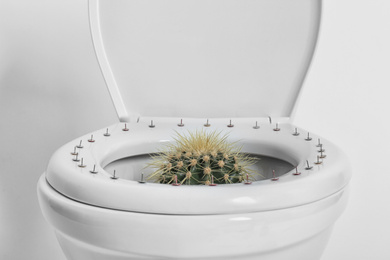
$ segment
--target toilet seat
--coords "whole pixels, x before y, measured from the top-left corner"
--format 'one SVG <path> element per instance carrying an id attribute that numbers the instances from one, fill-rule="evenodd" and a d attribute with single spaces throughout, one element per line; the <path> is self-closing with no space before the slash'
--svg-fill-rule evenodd
<path id="1" fill-rule="evenodd" d="M 317 158 L 316 136 L 310 141 L 304 140 L 307 131 L 300 129 L 301 135 L 293 136 L 294 127 L 291 123 L 294 108 L 315 48 L 319 27 L 321 7 L 320 1 L 301 0 L 283 3 L 283 9 L 278 1 L 247 1 L 243 2 L 218 0 L 193 6 L 187 2 L 174 1 L 175 8 L 156 0 L 146 2 L 141 0 L 130 1 L 89 0 L 89 19 L 93 44 L 99 64 L 119 117 L 120 123 L 84 136 L 65 145 L 54 154 L 47 169 L 46 176 L 48 183 L 61 194 L 80 202 L 106 208 L 135 212 L 173 214 L 223 214 L 266 211 L 293 207 L 317 201 L 337 192 L 345 186 L 350 178 L 346 160 L 342 152 L 329 142 L 323 141 L 328 156 L 321 165 L 313 165 L 313 170 L 305 170 L 307 159 L 312 165 Z M 184 186 L 176 187 L 154 183 L 141 184 L 136 181 L 114 179 L 102 169 L 112 161 L 125 157 L 156 152 L 159 143 L 171 140 L 175 130 L 182 131 L 202 129 L 207 116 L 211 122 L 210 130 L 216 129 L 230 132 L 230 138 L 244 144 L 244 152 L 267 155 L 288 161 L 297 167 L 301 175 L 292 175 L 292 171 L 280 177 L 278 181 L 265 180 L 246 185 L 242 184 L 220 185 L 215 187 L 201 186 Z M 84 147 L 80 149 L 79 157 L 83 159 L 83 167 L 79 167 L 70 154 L 81 139 Z M 182 116 L 186 127 L 177 127 Z M 234 123 L 234 128 L 226 128 L 230 119 Z M 274 131 L 275 123 L 279 123 L 280 131 Z M 94 164 L 98 174 L 90 174 Z M 146 22 L 144 14 L 154 16 Z M 130 131 L 122 131 L 125 122 Z M 252 128 L 257 120 L 260 129 Z M 88 142 L 92 134 L 96 142 Z M 156 127 L 150 128 L 151 119 Z M 107 130 L 110 135 L 103 136 Z"/>
<path id="2" fill-rule="evenodd" d="M 267 211 L 294 207 L 318 201 L 338 192 L 349 182 L 350 174 L 346 158 L 337 147 L 321 138 L 327 157 L 322 159 L 323 163 L 317 165 L 313 164 L 319 154 L 317 144 L 318 137 L 310 134 L 312 140 L 307 141 L 307 131 L 299 129 L 299 136 L 293 135 L 296 128 L 287 122 L 278 124 L 280 131 L 274 131 L 275 124 L 270 124 L 265 118 L 258 125 L 260 129 L 253 129 L 255 119 L 234 119 L 234 128 L 227 128 L 226 119 L 212 119 L 210 128 L 203 127 L 204 119 L 184 119 L 185 127 L 177 127 L 178 119 L 162 119 L 154 120 L 154 128 L 149 128 L 150 118 L 145 118 L 136 123 L 127 123 L 126 127 L 130 131 L 123 131 L 124 123 L 119 123 L 76 139 L 60 148 L 51 159 L 46 172 L 46 179 L 55 190 L 67 197 L 80 202 L 100 207 L 133 212 L 186 215 L 224 214 Z M 176 186 L 152 183 L 140 184 L 138 180 L 112 179 L 112 173 L 105 172 L 104 167 L 115 160 L 131 156 L 156 152 L 161 143 L 171 140 L 174 130 L 181 132 L 201 128 L 212 130 L 217 129 L 229 133 L 232 140 L 240 139 L 244 146 L 243 151 L 256 154 L 261 154 L 286 160 L 298 168 L 302 175 L 293 175 L 295 169 L 279 177 L 279 181 L 265 180 L 254 182 L 250 185 L 238 184 L 212 186 Z M 75 157 L 70 154 L 79 143 L 81 139 L 83 148 L 78 149 L 78 160 L 82 158 L 84 167 L 80 167 L 81 161 L 72 161 Z M 306 159 L 313 168 L 306 171 Z M 90 173 L 94 165 L 97 174 Z M 95 142 L 88 142 L 92 135 Z M 104 136 L 108 129 L 109 136 Z"/>

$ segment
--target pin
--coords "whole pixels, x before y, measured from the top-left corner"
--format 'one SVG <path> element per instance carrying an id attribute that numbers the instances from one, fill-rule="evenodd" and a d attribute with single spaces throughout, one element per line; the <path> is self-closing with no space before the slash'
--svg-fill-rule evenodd
<path id="1" fill-rule="evenodd" d="M 81 161 L 78 159 L 78 153 L 77 155 L 76 153 L 75 158 L 71 159 L 76 162 L 77 162 Z"/>
<path id="2" fill-rule="evenodd" d="M 321 138 L 318 138 L 318 142 L 317 147 L 323 146 L 322 145 L 320 139 Z"/>
<path id="3" fill-rule="evenodd" d="M 151 122 L 149 126 L 150 128 L 154 128 L 155 126 L 153 122 L 153 120 L 151 120 Z"/>
<path id="4" fill-rule="evenodd" d="M 253 183 L 249 181 L 249 174 L 246 174 L 246 182 L 244 184 L 248 185 Z"/>
<path id="5" fill-rule="evenodd" d="M 177 175 L 175 175 L 175 179 L 174 177 L 175 183 L 171 184 L 174 186 L 180 186 L 180 182 L 179 184 L 177 180 Z"/>
<path id="6" fill-rule="evenodd" d="M 90 171 L 90 173 L 95 174 L 99 172 L 97 171 L 96 171 L 95 167 L 96 169 L 96 165 L 94 165 L 93 170 Z"/>
<path id="7" fill-rule="evenodd" d="M 90 139 L 88 139 L 88 142 L 95 142 L 94 138 L 93 140 L 93 136 L 92 134 Z"/>
<path id="8" fill-rule="evenodd" d="M 276 177 L 275 172 L 275 170 L 272 170 L 273 174 L 273 178 L 270 180 L 274 181 L 278 181 L 279 179 L 280 178 Z"/>
<path id="9" fill-rule="evenodd" d="M 179 127 L 183 127 L 184 126 L 183 121 L 183 119 L 181 119 L 180 124 L 178 124 Z"/>
<path id="10" fill-rule="evenodd" d="M 258 123 L 257 120 L 255 126 L 252 127 L 255 129 L 259 129 L 261 127 L 257 125 L 259 124 Z"/>
<path id="11" fill-rule="evenodd" d="M 71 155 L 77 155 L 78 153 L 77 151 L 76 153 L 77 145 L 76 147 L 75 145 L 74 150 L 75 151 L 71 152 Z"/>
<path id="12" fill-rule="evenodd" d="M 323 163 L 322 162 L 321 160 L 320 162 L 320 156 L 317 156 L 317 161 L 315 162 L 314 163 L 318 165 Z"/>
<path id="13" fill-rule="evenodd" d="M 281 130 L 278 125 L 278 123 L 276 123 L 276 127 L 272 130 L 276 131 L 280 131 Z"/>
<path id="14" fill-rule="evenodd" d="M 311 170 L 313 167 L 309 165 L 309 161 L 307 159 L 306 161 L 307 167 L 305 167 L 305 170 Z"/>
<path id="15" fill-rule="evenodd" d="M 310 136 L 310 134 L 308 131 L 307 138 L 304 140 L 309 141 L 313 140 L 312 139 Z"/>
<path id="16" fill-rule="evenodd" d="M 109 137 L 110 135 L 108 129 L 107 127 L 106 132 L 104 135 L 104 136 Z"/>
<path id="17" fill-rule="evenodd" d="M 319 147 L 321 148 L 317 151 L 320 152 L 325 152 L 325 148 L 324 150 L 322 146 L 323 146 L 321 143 Z"/>
<path id="18" fill-rule="evenodd" d="M 121 130 L 124 131 L 129 131 L 128 127 L 127 129 L 127 124 L 125 122 L 125 127 Z"/>
<path id="19" fill-rule="evenodd" d="M 294 136 L 298 136 L 300 134 L 297 130 L 297 128 L 295 128 L 295 132 L 293 134 Z"/>
<path id="20" fill-rule="evenodd" d="M 297 166 L 295 169 L 296 169 L 296 172 L 293 173 L 293 175 L 300 175 L 301 173 L 302 172 L 298 172 Z"/>
<path id="21" fill-rule="evenodd" d="M 231 119 L 229 125 L 226 126 L 230 128 L 234 127 L 233 123 L 232 125 L 232 121 Z"/>
<path id="22" fill-rule="evenodd" d="M 214 177 L 212 174 L 211 179 L 211 184 L 210 182 L 209 186 L 216 186 L 218 185 L 214 183 Z"/>
<path id="23" fill-rule="evenodd" d="M 271 116 L 268 116 L 270 124 L 272 124 L 272 120 Z"/>
<path id="24" fill-rule="evenodd" d="M 82 145 L 82 141 L 81 139 L 79 145 L 75 146 L 80 149 L 84 147 Z"/>
<path id="25" fill-rule="evenodd" d="M 145 183 L 144 178 L 144 173 L 141 173 L 141 180 L 139 181 L 138 182 L 142 184 L 144 184 Z"/>
<path id="26" fill-rule="evenodd" d="M 326 155 L 322 153 L 324 152 L 322 151 L 320 151 L 320 156 L 319 156 L 321 159 L 326 158 Z"/>
<path id="27" fill-rule="evenodd" d="M 206 127 L 210 127 L 209 120 L 208 118 L 206 124 L 203 125 Z"/>
<path id="28" fill-rule="evenodd" d="M 118 179 L 116 176 L 116 172 L 114 169 L 113 176 L 109 177 L 112 179 Z"/>
<path id="29" fill-rule="evenodd" d="M 82 168 L 85 168 L 87 166 L 83 164 L 83 158 L 81 158 L 81 162 L 78 166 Z"/>

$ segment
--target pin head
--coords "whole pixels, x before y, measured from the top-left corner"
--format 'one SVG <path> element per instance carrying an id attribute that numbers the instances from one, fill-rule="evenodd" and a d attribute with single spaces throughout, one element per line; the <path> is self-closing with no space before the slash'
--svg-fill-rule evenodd
<path id="1" fill-rule="evenodd" d="M 88 139 L 88 142 L 95 142 L 94 138 L 93 140 L 93 136 L 92 134 L 90 139 Z"/>
<path id="2" fill-rule="evenodd" d="M 93 174 L 99 173 L 96 171 L 96 165 L 94 165 L 93 169 L 89 172 Z"/>
<path id="3" fill-rule="evenodd" d="M 174 182 L 171 184 L 174 186 L 180 186 L 180 182 L 179 184 L 177 180 L 177 175 L 175 175 L 174 178 Z"/>
<path id="4" fill-rule="evenodd" d="M 105 134 L 104 132 L 104 136 L 109 137 L 110 135 L 107 127 Z"/>
<path id="5" fill-rule="evenodd" d="M 311 141 L 313 139 L 310 137 L 310 133 L 308 133 L 307 136 L 308 137 L 304 139 L 307 141 Z"/>
<path id="6" fill-rule="evenodd" d="M 300 134 L 297 129 L 296 127 L 295 130 L 293 134 L 293 136 L 298 136 Z"/>
<path id="7" fill-rule="evenodd" d="M 252 184 L 253 183 L 249 181 L 249 174 L 246 174 L 246 181 L 243 183 L 246 185 Z"/>
<path id="8" fill-rule="evenodd" d="M 203 125 L 206 127 L 210 127 L 209 120 L 208 118 L 206 124 Z"/>
<path id="9" fill-rule="evenodd" d="M 322 161 L 320 161 L 320 156 L 317 156 L 317 161 L 313 163 L 315 163 L 317 165 L 322 164 Z"/>
<path id="10" fill-rule="evenodd" d="M 125 127 L 121 130 L 124 131 L 129 131 L 128 127 L 127 129 L 127 124 L 125 122 Z"/>
<path id="11" fill-rule="evenodd" d="M 255 129 L 259 129 L 260 127 L 259 125 L 258 127 L 258 122 L 256 120 L 255 126 L 252 127 Z"/>
<path id="12" fill-rule="evenodd" d="M 80 149 L 84 147 L 82 145 L 82 141 L 81 139 L 79 145 L 75 146 Z"/>
<path id="13" fill-rule="evenodd" d="M 313 167 L 309 165 L 309 163 L 307 159 L 306 161 L 307 167 L 306 165 L 305 170 L 311 170 Z"/>
<path id="14" fill-rule="evenodd" d="M 297 166 L 295 169 L 297 170 L 292 174 L 296 176 L 301 174 L 302 173 L 298 171 Z"/>
<path id="15" fill-rule="evenodd" d="M 144 173 L 141 173 L 141 178 L 138 182 L 142 184 L 146 183 L 144 180 Z"/>
<path id="16" fill-rule="evenodd" d="M 278 181 L 279 179 L 280 178 L 276 177 L 275 170 L 272 170 L 273 174 L 273 178 L 270 180 L 274 181 Z"/>
<path id="17" fill-rule="evenodd" d="M 74 151 L 70 153 L 72 154 L 70 155 L 76 155 L 79 153 L 76 151 L 77 147 L 76 145 L 74 148 Z"/>
<path id="18" fill-rule="evenodd" d="M 216 186 L 218 185 L 214 183 L 214 177 L 212 174 L 211 179 L 211 184 L 210 182 L 209 186 Z"/>
<path id="19" fill-rule="evenodd" d="M 87 166 L 83 164 L 83 158 L 81 158 L 81 162 L 78 166 L 81 168 L 85 168 Z"/>
<path id="20" fill-rule="evenodd" d="M 116 180 L 114 179 L 118 179 L 116 176 L 116 172 L 114 169 L 113 176 L 112 176 L 109 178 Z"/>
<path id="21" fill-rule="evenodd" d="M 75 158 L 71 159 L 76 162 L 77 162 L 81 161 L 78 159 L 78 153 L 77 155 L 76 153 Z"/>
<path id="22" fill-rule="evenodd" d="M 183 119 L 181 119 L 180 123 L 178 125 L 179 127 L 183 127 L 184 126 L 183 121 Z"/>

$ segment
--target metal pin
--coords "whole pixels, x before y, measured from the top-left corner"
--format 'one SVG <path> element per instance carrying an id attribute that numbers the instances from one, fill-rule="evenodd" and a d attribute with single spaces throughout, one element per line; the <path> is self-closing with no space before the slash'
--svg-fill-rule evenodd
<path id="1" fill-rule="evenodd" d="M 151 120 L 151 122 L 149 126 L 150 128 L 154 128 L 155 126 L 153 122 L 153 120 Z"/>
<path id="2" fill-rule="evenodd" d="M 275 172 L 275 170 L 272 170 L 273 174 L 273 178 L 270 180 L 274 181 L 278 181 L 279 179 L 280 178 L 276 177 Z"/>
<path id="3" fill-rule="evenodd" d="M 304 140 L 309 141 L 313 140 L 312 139 L 310 136 L 310 134 L 308 131 L 307 138 Z"/>
<path id="4" fill-rule="evenodd" d="M 313 167 L 309 165 L 309 161 L 307 159 L 306 161 L 307 167 L 305 167 L 305 170 L 311 170 Z"/>
<path id="5" fill-rule="evenodd" d="M 95 167 L 96 169 L 96 165 L 94 165 L 93 170 L 90 171 L 90 173 L 95 174 L 99 172 L 97 171 L 96 171 Z"/>
<path id="6" fill-rule="evenodd" d="M 203 125 L 206 127 L 210 127 L 212 125 L 209 124 L 209 120 L 208 118 L 206 124 Z"/>
<path id="7" fill-rule="evenodd" d="M 209 186 L 216 186 L 218 185 L 214 183 L 214 177 L 212 174 L 211 179 L 211 184 L 210 182 Z"/>
<path id="8" fill-rule="evenodd" d="M 175 186 L 180 186 L 180 182 L 179 184 L 177 180 L 177 175 L 175 175 L 175 179 L 174 177 L 175 181 L 176 182 L 171 185 Z"/>
<path id="9" fill-rule="evenodd" d="M 81 158 L 81 162 L 78 166 L 82 168 L 85 168 L 87 166 L 83 164 L 83 158 Z"/>
<path id="10" fill-rule="evenodd" d="M 76 153 L 75 158 L 71 159 L 76 162 L 77 162 L 81 161 L 78 159 L 78 153 L 77 155 Z"/>
<path id="11" fill-rule="evenodd" d="M 322 162 L 321 160 L 320 162 L 320 156 L 317 156 L 317 161 L 315 162 L 314 163 L 318 165 L 323 163 Z"/>
<path id="12" fill-rule="evenodd" d="M 113 176 L 109 177 L 112 179 L 118 179 L 118 177 L 116 177 L 116 172 L 114 169 Z"/>
<path id="13" fill-rule="evenodd" d="M 295 175 L 300 175 L 301 173 L 302 172 L 298 172 L 297 166 L 295 169 L 297 170 L 292 174 Z"/>
<path id="14" fill-rule="evenodd" d="M 94 138 L 93 140 L 93 136 L 92 134 L 90 139 L 88 139 L 88 142 L 95 142 Z"/>
<path id="15" fill-rule="evenodd" d="M 76 145 L 74 148 L 74 151 L 70 153 L 72 154 L 70 155 L 76 155 L 79 153 L 76 151 L 77 147 Z"/>
<path id="16" fill-rule="evenodd" d="M 296 136 L 300 135 L 300 134 L 297 129 L 298 128 L 295 128 L 295 131 L 292 135 Z"/>
<path id="17" fill-rule="evenodd" d="M 276 127 L 272 130 L 276 131 L 280 131 L 281 129 L 279 127 L 278 123 L 276 123 Z"/>
<path id="18" fill-rule="evenodd" d="M 128 127 L 127 129 L 127 124 L 125 122 L 125 127 L 121 130 L 124 131 L 129 131 Z"/>
<path id="19" fill-rule="evenodd" d="M 144 180 L 144 173 L 141 173 L 141 180 L 139 181 L 138 182 L 142 184 L 146 183 Z"/>
<path id="20" fill-rule="evenodd" d="M 232 124 L 232 120 L 231 119 L 228 126 L 227 124 L 227 127 L 231 128 L 235 126 Z"/>
<path id="21" fill-rule="evenodd" d="M 107 127 L 106 132 L 104 135 L 104 136 L 109 137 L 110 135 L 108 129 Z"/>
<path id="22" fill-rule="evenodd" d="M 183 119 L 181 119 L 180 124 L 178 124 L 179 127 L 183 127 L 184 126 L 183 121 Z"/>
<path id="23" fill-rule="evenodd" d="M 272 124 L 272 120 L 271 116 L 268 116 L 270 124 Z"/>
<path id="24" fill-rule="evenodd" d="M 321 143 L 319 147 L 321 148 L 317 151 L 320 152 L 325 152 L 325 149 L 323 149 L 323 145 Z"/>
<path id="25" fill-rule="evenodd" d="M 252 127 L 255 129 L 259 129 L 261 127 L 257 125 L 259 124 L 258 123 L 257 120 L 255 126 Z"/>
<path id="26" fill-rule="evenodd" d="M 79 145 L 75 146 L 80 149 L 84 147 L 82 145 L 82 141 L 81 139 Z"/>
<path id="27" fill-rule="evenodd" d="M 318 138 L 318 142 L 317 147 L 318 147 L 322 146 L 320 138 Z"/>
<path id="28" fill-rule="evenodd" d="M 244 184 L 248 185 L 253 183 L 249 181 L 249 174 L 246 174 L 246 182 Z"/>
<path id="29" fill-rule="evenodd" d="M 326 158 L 326 155 L 322 153 L 324 152 L 322 151 L 320 151 L 320 156 L 319 156 L 321 159 Z"/>

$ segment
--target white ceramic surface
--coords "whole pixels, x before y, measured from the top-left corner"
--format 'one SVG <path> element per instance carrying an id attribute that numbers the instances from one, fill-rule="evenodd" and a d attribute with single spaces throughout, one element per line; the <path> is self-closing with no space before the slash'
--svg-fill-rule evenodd
<path id="1" fill-rule="evenodd" d="M 250 260 L 254 259 L 271 260 L 299 260 L 306 259 L 314 260 L 319 259 L 325 247 L 335 221 L 345 208 L 347 200 L 347 189 L 342 190 L 322 200 L 296 207 L 279 210 L 230 214 L 208 215 L 190 215 L 146 214 L 101 208 L 80 203 L 65 197 L 54 190 L 47 182 L 43 174 L 38 183 L 38 192 L 40 204 L 44 215 L 48 222 L 55 228 L 57 236 L 66 255 L 69 260 L 93 260 L 156 259 L 235 259 Z"/>
<path id="2" fill-rule="evenodd" d="M 45 176 L 40 179 L 38 190 L 41 207 L 46 218 L 54 227 L 65 253 L 69 259 L 209 259 L 319 259 L 334 222 L 344 209 L 350 173 L 346 159 L 339 149 L 327 141 L 323 141 L 328 158 L 318 159 L 318 148 L 314 140 L 304 140 L 310 135 L 300 128 L 301 136 L 292 136 L 293 128 L 290 120 L 301 86 L 312 57 L 318 33 L 321 1 L 300 0 L 294 1 L 257 1 L 257 7 L 250 0 L 243 9 L 237 8 L 237 1 L 199 2 L 194 6 L 176 2 L 181 14 L 202 4 L 210 3 L 207 9 L 199 8 L 202 19 L 197 20 L 192 17 L 176 17 L 175 10 L 169 8 L 147 9 L 161 3 L 152 1 L 152 6 L 142 6 L 145 2 L 108 1 L 89 0 L 89 11 L 93 43 L 104 76 L 121 121 L 132 121 L 128 125 L 129 131 L 122 131 L 124 124 L 116 124 L 106 129 L 110 136 L 104 136 L 104 130 L 94 132 L 94 142 L 88 142 L 89 134 L 58 149 L 51 159 Z M 297 176 L 287 173 L 275 182 L 269 180 L 259 181 L 249 185 L 220 185 L 216 187 L 175 187 L 157 184 L 141 184 L 133 180 L 113 179 L 104 169 L 105 165 L 120 158 L 154 152 L 158 143 L 169 142 L 178 119 L 173 117 L 184 117 L 187 130 L 202 127 L 198 118 L 212 118 L 213 129 L 226 128 L 227 118 L 231 118 L 236 126 L 230 132 L 232 141 L 241 139 L 245 152 L 267 155 L 285 160 L 298 167 L 302 174 Z M 156 24 L 143 24 L 145 16 L 138 16 L 134 3 L 148 11 L 155 17 Z M 79 141 L 83 142 L 82 148 L 76 149 L 81 162 L 75 162 L 70 154 Z M 177 68 L 163 66 L 166 58 L 178 59 Z M 304 172 L 307 159 L 312 164 L 321 160 L 321 164 Z M 200 101 L 200 108 L 187 105 L 190 98 Z M 254 10 L 260 11 L 259 20 L 253 21 L 250 14 Z M 258 24 L 264 33 L 255 34 L 253 24 Z M 235 24 L 222 28 L 233 17 L 238 18 Z M 283 131 L 272 131 L 277 122 Z M 154 120 L 155 128 L 148 128 L 149 120 Z M 260 129 L 252 129 L 256 120 L 260 123 Z M 95 165 L 98 174 L 89 173 Z M 178 24 L 184 28 L 174 28 L 173 24 Z M 193 56 L 183 57 L 183 52 Z"/>
<path id="3" fill-rule="evenodd" d="M 318 160 L 322 163 L 316 166 L 319 154 L 318 136 L 310 134 L 311 140 L 307 141 L 307 131 L 299 128 L 300 136 L 294 136 L 294 126 L 288 123 L 278 124 L 281 131 L 274 131 L 275 125 L 268 123 L 259 123 L 260 129 L 254 129 L 255 120 L 237 119 L 233 128 L 226 128 L 227 120 L 211 120 L 212 127 L 204 127 L 201 119 L 184 120 L 185 127 L 177 127 L 178 120 L 167 119 L 154 122 L 155 128 L 148 127 L 149 122 L 127 123 L 128 131 L 123 131 L 124 124 L 120 123 L 81 137 L 63 146 L 55 152 L 50 161 L 46 173 L 46 177 L 51 186 L 64 195 L 78 201 L 107 208 L 118 209 L 139 212 L 173 214 L 225 214 L 266 211 L 298 206 L 322 199 L 341 190 L 348 184 L 351 175 L 347 160 L 342 152 L 327 140 L 321 139 L 326 158 Z M 141 171 L 135 180 L 119 179 L 111 179 L 113 173 L 104 171 L 104 167 L 113 161 L 131 156 L 154 153 L 167 142 L 172 141 L 176 131 L 183 133 L 198 129 L 229 133 L 229 139 L 243 145 L 244 152 L 275 157 L 286 161 L 297 167 L 301 175 L 293 175 L 295 169 L 280 177 L 278 181 L 264 180 L 254 182 L 250 185 L 239 184 L 219 185 L 215 187 L 183 185 L 179 187 L 152 183 L 139 184 Z M 72 161 L 76 157 L 71 154 L 81 140 L 83 148 L 77 148 L 79 162 Z M 307 160 L 313 168 L 306 171 Z M 96 174 L 89 173 L 95 165 Z M 108 129 L 110 136 L 103 136 Z M 92 135 L 95 142 L 88 142 Z M 82 159 L 84 167 L 80 167 Z"/>
<path id="4" fill-rule="evenodd" d="M 124 122 L 135 121 L 139 117 L 180 117 L 203 118 L 256 117 L 290 117 L 292 113 L 313 55 L 317 40 L 321 15 L 321 0 L 212 0 L 183 1 L 179 0 L 132 0 L 89 0 L 91 30 L 94 46 L 102 71 L 120 120 Z"/>

